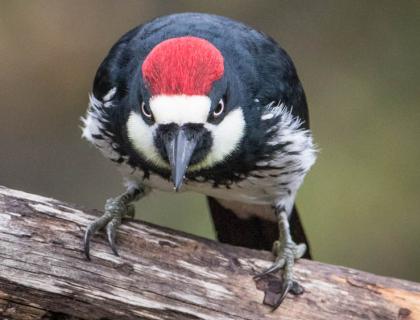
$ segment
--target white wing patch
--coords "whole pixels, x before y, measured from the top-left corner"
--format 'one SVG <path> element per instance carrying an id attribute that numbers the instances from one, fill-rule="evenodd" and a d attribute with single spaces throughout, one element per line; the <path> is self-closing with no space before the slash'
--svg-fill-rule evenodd
<path id="1" fill-rule="evenodd" d="M 82 129 L 82 137 L 89 141 L 94 145 L 108 158 L 115 161 L 119 159 L 120 155 L 115 150 L 119 146 L 109 138 L 113 134 L 104 128 L 104 123 L 108 122 L 103 109 L 112 107 L 112 99 L 115 95 L 117 88 L 113 88 L 104 96 L 102 102 L 92 94 L 89 95 L 89 106 L 85 118 L 81 118 L 83 124 Z"/>
<path id="2" fill-rule="evenodd" d="M 266 112 L 261 117 L 262 120 L 268 120 L 274 117 L 279 117 L 280 121 L 274 126 L 267 130 L 270 132 L 276 132 L 268 143 L 270 145 L 284 145 L 284 148 L 271 160 L 257 163 L 257 166 L 266 167 L 264 166 L 282 167 L 287 166 L 289 171 L 295 169 L 300 168 L 307 172 L 316 160 L 317 149 L 313 142 L 311 131 L 306 129 L 301 129 L 302 121 L 293 115 L 291 109 L 289 109 L 282 103 L 275 105 L 272 102 L 268 107 Z M 295 168 L 289 168 L 290 163 L 295 165 Z"/>
<path id="3" fill-rule="evenodd" d="M 315 162 L 317 153 L 317 149 L 313 142 L 311 131 L 306 129 L 301 128 L 302 122 L 299 118 L 295 117 L 290 110 L 282 103 L 275 105 L 272 103 L 266 108 L 267 110 L 261 117 L 261 121 L 266 121 L 275 117 L 279 119 L 278 123 L 269 129 L 267 133 L 274 133 L 272 138 L 267 144 L 274 146 L 282 146 L 275 156 L 269 157 L 269 160 L 258 162 L 257 166 L 262 168 L 251 173 L 264 177 L 257 180 L 261 186 L 266 180 L 269 185 L 265 186 L 268 193 L 277 193 L 276 205 L 284 206 L 289 214 L 292 209 L 297 191 L 302 183 L 305 176 Z M 270 169 L 263 169 L 264 168 L 271 167 Z M 284 191 L 287 190 L 287 195 Z"/>

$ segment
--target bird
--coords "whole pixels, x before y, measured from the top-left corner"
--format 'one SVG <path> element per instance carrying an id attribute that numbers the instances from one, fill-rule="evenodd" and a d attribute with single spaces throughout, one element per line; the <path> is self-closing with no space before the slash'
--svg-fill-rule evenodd
<path id="1" fill-rule="evenodd" d="M 114 44 L 97 70 L 87 112 L 82 119 L 82 136 L 100 150 L 104 156 L 114 162 L 122 175 L 126 191 L 106 201 L 104 213 L 87 227 L 84 237 L 84 253 L 90 261 L 90 243 L 93 236 L 99 229 L 105 229 L 111 249 L 117 255 L 116 238 L 117 230 L 125 216 L 134 216 L 134 203 L 155 190 L 171 192 L 192 191 L 206 195 L 218 238 L 221 242 L 258 249 L 272 249 L 275 256 L 273 264 L 267 269 L 256 275 L 256 279 L 280 272 L 282 281 L 281 291 L 273 309 L 278 307 L 289 292 L 298 291 L 293 269 L 296 258 L 310 257 L 307 240 L 295 206 L 296 194 L 317 156 L 317 150 L 310 127 L 306 97 L 293 62 L 287 53 L 273 38 L 243 23 L 226 17 L 203 13 L 178 13 L 156 18 L 129 31 Z"/>

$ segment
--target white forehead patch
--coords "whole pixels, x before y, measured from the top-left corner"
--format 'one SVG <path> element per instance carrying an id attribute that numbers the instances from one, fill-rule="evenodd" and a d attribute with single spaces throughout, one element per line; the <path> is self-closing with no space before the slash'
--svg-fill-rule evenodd
<path id="1" fill-rule="evenodd" d="M 203 123 L 207 120 L 211 105 L 211 101 L 210 98 L 204 95 L 194 95 L 190 96 L 184 95 L 158 95 L 152 97 L 149 102 L 152 113 L 156 123 L 161 124 L 175 123 L 179 125 L 186 123 Z"/>

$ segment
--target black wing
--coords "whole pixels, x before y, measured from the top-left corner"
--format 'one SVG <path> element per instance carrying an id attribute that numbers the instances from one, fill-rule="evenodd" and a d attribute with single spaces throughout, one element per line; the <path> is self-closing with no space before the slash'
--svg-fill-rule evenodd
<path id="1" fill-rule="evenodd" d="M 277 223 L 256 217 L 248 219 L 241 219 L 231 210 L 224 208 L 215 198 L 207 197 L 210 210 L 218 240 L 223 243 L 255 249 L 264 250 L 271 250 L 274 242 L 279 239 L 279 232 Z M 305 243 L 308 248 L 303 258 L 311 259 L 310 247 L 299 216 L 296 206 L 294 206 L 289 220 L 291 233 L 293 240 L 297 243 Z"/>

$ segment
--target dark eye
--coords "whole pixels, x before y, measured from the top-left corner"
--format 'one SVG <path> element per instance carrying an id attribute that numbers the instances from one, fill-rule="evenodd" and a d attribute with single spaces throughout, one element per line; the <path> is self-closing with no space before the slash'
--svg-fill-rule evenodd
<path id="1" fill-rule="evenodd" d="M 213 112 L 213 116 L 216 118 L 220 116 L 224 111 L 225 107 L 223 99 L 221 99 L 218 103 L 216 107 Z"/>
<path id="2" fill-rule="evenodd" d="M 144 116 L 151 119 L 152 117 L 152 113 L 149 106 L 144 102 L 142 102 L 141 106 L 141 110 Z"/>

